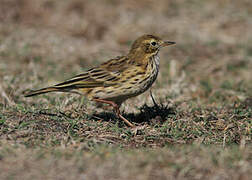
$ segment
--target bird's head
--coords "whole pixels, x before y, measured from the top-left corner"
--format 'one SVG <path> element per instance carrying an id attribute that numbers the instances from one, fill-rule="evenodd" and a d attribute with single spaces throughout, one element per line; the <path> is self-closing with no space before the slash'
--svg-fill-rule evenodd
<path id="1" fill-rule="evenodd" d="M 175 42 L 169 41 L 164 41 L 160 38 L 156 36 L 152 35 L 144 35 L 135 40 L 133 44 L 129 53 L 135 56 L 150 56 L 155 55 L 159 52 L 160 48 L 171 45 L 175 44 Z"/>

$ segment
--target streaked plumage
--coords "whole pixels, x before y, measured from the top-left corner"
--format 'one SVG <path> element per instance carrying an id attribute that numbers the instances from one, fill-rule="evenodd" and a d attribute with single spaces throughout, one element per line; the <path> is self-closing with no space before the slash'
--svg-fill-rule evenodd
<path id="1" fill-rule="evenodd" d="M 24 96 L 28 97 L 50 92 L 67 92 L 76 91 L 87 96 L 91 100 L 109 104 L 113 106 L 118 116 L 130 126 L 133 127 L 133 125 L 121 116 L 119 109 L 122 102 L 129 98 L 134 97 L 146 91 L 153 83 L 156 79 L 159 71 L 159 58 L 158 53 L 161 47 L 175 44 L 174 42 L 166 41 L 162 41 L 159 37 L 151 35 L 143 35 L 134 42 L 129 53 L 125 56 L 117 57 L 106 62 L 97 67 L 91 69 L 70 79 L 56 85 L 41 89 L 32 91 Z"/>

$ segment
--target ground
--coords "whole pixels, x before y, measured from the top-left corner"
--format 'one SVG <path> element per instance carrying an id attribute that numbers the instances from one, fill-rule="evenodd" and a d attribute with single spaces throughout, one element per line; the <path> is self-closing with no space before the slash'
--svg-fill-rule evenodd
<path id="1" fill-rule="evenodd" d="M 59 1 L 53 0 L 0 0 L 0 143 L 0 179 L 7 179 L 209 179 L 240 179 L 245 180 L 252 176 L 252 145 L 251 141 L 252 113 L 252 22 L 252 2 L 248 0 L 237 1 L 225 0 L 202 1 L 198 0 L 159 1 L 143 0 L 114 1 L 86 0 Z M 138 37 L 146 33 L 155 34 L 166 40 L 176 41 L 177 45 L 164 49 L 160 52 L 161 62 L 160 74 L 151 91 L 157 104 L 152 101 L 149 91 L 144 94 L 126 101 L 121 108 L 125 117 L 137 125 L 139 129 L 131 129 L 113 115 L 112 111 L 101 109 L 84 97 L 63 93 L 53 93 L 26 99 L 23 95 L 27 90 L 40 88 L 57 83 L 80 73 L 113 57 L 127 53 L 132 42 Z"/>

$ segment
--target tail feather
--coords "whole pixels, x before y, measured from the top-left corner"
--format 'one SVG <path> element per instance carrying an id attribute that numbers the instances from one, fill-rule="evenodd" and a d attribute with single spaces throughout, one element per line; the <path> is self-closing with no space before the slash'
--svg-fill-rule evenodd
<path id="1" fill-rule="evenodd" d="M 59 91 L 59 89 L 54 87 L 46 87 L 48 88 L 44 88 L 37 90 L 33 90 L 24 95 L 25 97 L 29 97 L 38 95 L 47 93 L 52 92 Z"/>
<path id="2" fill-rule="evenodd" d="M 48 87 L 36 90 L 33 90 L 24 95 L 25 97 L 29 97 L 46 93 L 53 92 L 68 92 L 79 93 L 71 90 L 75 90 L 87 88 L 103 87 L 113 85 L 112 83 L 108 84 L 107 84 L 103 81 L 95 81 L 97 80 L 89 81 L 83 81 L 85 80 L 83 79 L 87 77 L 82 77 L 77 76 L 73 78 L 61 83 L 57 84 L 53 86 Z"/>

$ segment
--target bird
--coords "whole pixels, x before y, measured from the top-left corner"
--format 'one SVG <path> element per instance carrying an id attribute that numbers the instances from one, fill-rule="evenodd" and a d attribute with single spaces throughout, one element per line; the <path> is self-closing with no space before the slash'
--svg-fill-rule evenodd
<path id="1" fill-rule="evenodd" d="M 112 107 L 117 117 L 124 121 L 129 127 L 136 127 L 124 117 L 123 117 L 119 109 L 122 103 L 127 99 L 138 96 L 148 90 L 153 84 L 157 78 L 160 67 L 160 63 L 159 52 L 161 48 L 176 44 L 174 41 L 165 41 L 156 35 L 146 34 L 136 39 L 133 43 L 129 51 L 126 55 L 113 58 L 95 67 L 88 70 L 65 81 L 45 88 L 30 91 L 23 96 L 29 97 L 51 92 L 68 92 L 77 93 L 86 96 L 89 100 L 106 104 Z"/>

